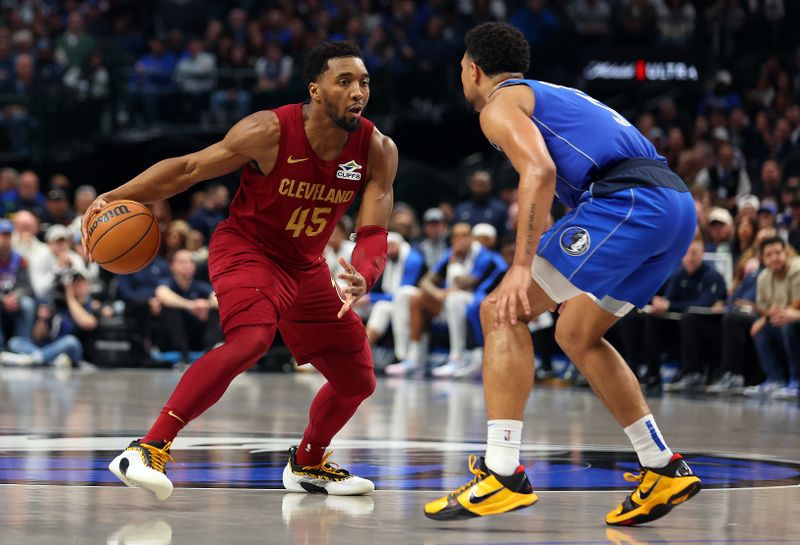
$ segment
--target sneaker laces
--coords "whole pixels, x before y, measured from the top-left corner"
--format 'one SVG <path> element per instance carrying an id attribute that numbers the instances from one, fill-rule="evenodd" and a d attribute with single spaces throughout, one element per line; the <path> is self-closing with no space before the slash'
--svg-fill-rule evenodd
<path id="1" fill-rule="evenodd" d="M 307 471 L 320 470 L 342 476 L 350 475 L 348 471 L 340 467 L 338 463 L 328 461 L 334 452 L 329 449 L 324 455 L 320 463 L 316 465 L 306 466 L 302 466 L 303 471 Z"/>
<path id="2" fill-rule="evenodd" d="M 486 474 L 479 466 L 477 456 L 474 454 L 470 454 L 468 458 L 469 470 L 474 476 L 471 480 L 451 493 L 451 496 L 456 497 L 480 481 Z"/>
<path id="3" fill-rule="evenodd" d="M 162 473 L 165 473 L 165 466 L 167 461 L 175 462 L 174 458 L 170 455 L 169 450 L 171 446 L 172 442 L 168 442 L 161 448 L 143 442 L 140 446 L 146 449 L 150 454 L 150 459 L 152 468 Z"/>

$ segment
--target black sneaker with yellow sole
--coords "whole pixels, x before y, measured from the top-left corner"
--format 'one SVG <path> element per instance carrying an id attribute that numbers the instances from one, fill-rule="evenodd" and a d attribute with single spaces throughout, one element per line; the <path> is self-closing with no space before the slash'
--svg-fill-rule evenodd
<path id="1" fill-rule="evenodd" d="M 479 458 L 474 455 L 469 455 L 469 468 L 475 477 L 464 485 L 447 495 L 425 505 L 424 512 L 425 516 L 431 519 L 443 521 L 463 520 L 469 518 L 501 514 L 533 505 L 538 499 L 521 464 L 512 476 L 497 475 L 486 466 L 483 457 Z"/>
<path id="2" fill-rule="evenodd" d="M 668 513 L 676 506 L 688 500 L 698 493 L 702 488 L 701 480 L 693 473 L 680 454 L 675 454 L 667 465 L 662 468 L 648 468 L 642 467 L 638 475 L 625 473 L 624 478 L 631 482 L 639 482 L 634 491 L 619 505 L 606 516 L 606 524 L 614 526 L 631 526 L 650 522 L 662 517 Z"/>

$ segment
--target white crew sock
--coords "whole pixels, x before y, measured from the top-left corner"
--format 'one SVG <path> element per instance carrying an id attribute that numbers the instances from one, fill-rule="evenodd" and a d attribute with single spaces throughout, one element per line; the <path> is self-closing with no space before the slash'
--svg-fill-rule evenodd
<path id="1" fill-rule="evenodd" d="M 519 459 L 523 422 L 518 420 L 489 420 L 487 426 L 487 447 L 485 459 L 486 466 L 495 473 L 502 476 L 511 476 L 520 464 Z"/>
<path id="2" fill-rule="evenodd" d="M 648 414 L 623 429 L 630 440 L 638 456 L 640 463 L 643 467 L 658 468 L 666 466 L 672 457 L 673 453 L 666 444 L 652 414 Z"/>

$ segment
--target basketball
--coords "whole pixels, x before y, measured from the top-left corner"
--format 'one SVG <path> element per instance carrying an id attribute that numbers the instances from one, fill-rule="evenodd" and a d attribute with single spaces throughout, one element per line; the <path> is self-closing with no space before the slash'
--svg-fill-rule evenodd
<path id="1" fill-rule="evenodd" d="M 108 204 L 92 217 L 87 229 L 89 250 L 94 260 L 102 267 L 112 273 L 125 274 L 136 272 L 150 263 L 156 255 L 160 246 L 160 230 L 151 210 L 142 204 L 131 200 L 120 200 Z"/>

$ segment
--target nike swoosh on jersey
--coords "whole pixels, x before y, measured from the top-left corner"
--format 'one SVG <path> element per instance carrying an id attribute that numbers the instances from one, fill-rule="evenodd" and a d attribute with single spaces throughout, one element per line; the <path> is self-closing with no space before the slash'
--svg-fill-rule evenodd
<path id="1" fill-rule="evenodd" d="M 639 495 L 640 499 L 645 500 L 649 497 L 652 492 L 656 487 L 660 481 L 661 477 L 660 475 L 658 478 L 652 486 L 646 492 L 640 489 Z"/>
<path id="2" fill-rule="evenodd" d="M 287 163 L 291 164 L 303 162 L 309 160 L 309 158 L 308 157 L 304 158 L 294 158 L 290 155 L 287 159 Z"/>
<path id="3" fill-rule="evenodd" d="M 476 496 L 473 491 L 470 495 L 469 500 L 471 504 L 478 504 L 490 498 L 501 491 L 503 489 L 501 488 L 493 491 L 489 493 L 482 496 Z"/>

